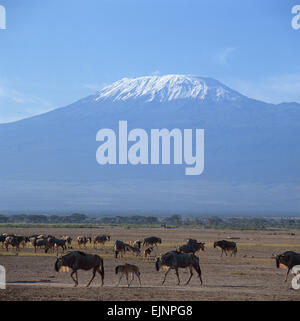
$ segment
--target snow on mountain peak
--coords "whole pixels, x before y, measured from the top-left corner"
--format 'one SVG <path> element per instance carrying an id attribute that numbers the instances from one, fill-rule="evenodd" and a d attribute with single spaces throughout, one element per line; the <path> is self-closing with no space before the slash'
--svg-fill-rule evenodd
<path id="1" fill-rule="evenodd" d="M 160 101 L 160 102 L 176 100 L 177 99 L 197 99 L 203 101 L 217 102 L 229 100 L 232 101 L 236 101 L 241 99 L 242 95 L 220 83 L 219 81 L 209 78 L 187 75 L 181 75 L 171 74 L 173 75 L 157 76 L 147 76 L 136 78 L 124 78 L 105 87 L 98 92 L 95 97 L 96 101 L 107 99 L 115 101 L 124 101 L 130 99 L 142 99 L 148 102 L 155 101 Z"/>

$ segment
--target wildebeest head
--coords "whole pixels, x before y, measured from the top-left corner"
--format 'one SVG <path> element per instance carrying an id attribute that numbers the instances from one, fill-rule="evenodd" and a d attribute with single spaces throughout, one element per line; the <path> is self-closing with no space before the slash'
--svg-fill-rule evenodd
<path id="1" fill-rule="evenodd" d="M 218 242 L 214 242 L 214 247 L 215 249 L 218 244 Z"/>
<path id="2" fill-rule="evenodd" d="M 159 271 L 161 265 L 161 261 L 160 257 L 157 257 L 156 260 L 155 264 L 157 272 L 158 271 Z"/>
<path id="3" fill-rule="evenodd" d="M 63 259 L 61 256 L 59 259 L 58 257 L 55 263 L 55 271 L 58 272 L 59 272 L 60 269 L 63 264 L 63 262 L 62 264 Z"/>
<path id="4" fill-rule="evenodd" d="M 280 266 L 280 259 L 278 255 L 276 257 L 276 267 L 279 268 Z"/>
<path id="5" fill-rule="evenodd" d="M 279 268 L 280 266 L 280 264 L 285 264 L 285 256 L 282 254 L 278 255 L 277 254 L 275 258 L 276 260 L 276 267 Z"/>
<path id="6" fill-rule="evenodd" d="M 109 234 L 107 237 L 108 242 L 109 241 L 110 241 L 111 236 Z"/>

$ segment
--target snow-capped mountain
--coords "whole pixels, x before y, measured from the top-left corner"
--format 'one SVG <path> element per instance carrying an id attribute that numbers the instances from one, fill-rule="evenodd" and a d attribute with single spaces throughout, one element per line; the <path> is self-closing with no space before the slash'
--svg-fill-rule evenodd
<path id="1" fill-rule="evenodd" d="M 186 75 L 143 76 L 135 79 L 124 78 L 77 102 L 44 114 L 12 123 L 0 125 L 0 211 L 10 210 L 29 211 L 33 210 L 58 211 L 66 210 L 103 213 L 150 213 L 155 214 L 170 213 L 254 213 L 299 212 L 300 206 L 299 194 L 300 186 L 300 150 L 299 146 L 300 128 L 300 105 L 296 103 L 274 105 L 248 98 L 213 79 Z M 100 144 L 96 140 L 96 133 L 103 128 L 111 128 L 117 133 L 119 120 L 128 120 L 128 130 L 141 127 L 147 131 L 153 128 L 205 129 L 205 168 L 202 175 L 195 177 L 184 176 L 184 165 L 159 166 L 137 165 L 100 166 L 96 161 L 96 151 Z"/>
<path id="2" fill-rule="evenodd" d="M 170 74 L 172 75 L 158 76 L 150 76 L 135 78 L 124 78 L 115 82 L 99 91 L 95 98 L 96 101 L 105 99 L 109 99 L 115 101 L 125 101 L 129 99 L 143 99 L 149 102 L 153 101 L 162 102 L 180 99 L 196 99 L 200 101 L 218 102 L 225 101 L 237 101 L 243 98 L 244 96 L 230 89 L 218 81 L 211 78 L 206 78 L 189 75 L 182 75 Z"/>

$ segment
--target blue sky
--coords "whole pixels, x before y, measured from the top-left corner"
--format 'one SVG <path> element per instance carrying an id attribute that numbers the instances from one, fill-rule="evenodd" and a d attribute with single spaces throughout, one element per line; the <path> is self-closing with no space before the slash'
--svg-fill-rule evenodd
<path id="1" fill-rule="evenodd" d="M 0 30 L 0 122 L 7 122 L 27 117 L 69 104 L 120 78 L 156 74 L 179 73 L 213 77 L 248 96 L 270 102 L 295 101 L 300 102 L 300 30 L 294 30 L 291 26 L 292 15 L 291 10 L 300 0 L 150 0 L 42 0 L 0 0 L 0 5 L 6 6 L 7 16 L 7 30 Z"/>

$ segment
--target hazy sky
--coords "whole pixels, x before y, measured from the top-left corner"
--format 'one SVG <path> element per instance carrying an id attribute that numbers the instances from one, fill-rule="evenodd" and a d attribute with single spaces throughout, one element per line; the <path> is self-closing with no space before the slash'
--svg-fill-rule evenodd
<path id="1" fill-rule="evenodd" d="M 300 31 L 291 28 L 292 8 L 298 0 L 124 0 L 0 0 L 0 5 L 6 6 L 7 16 L 7 30 L 0 30 L 0 123 L 23 118 L 69 104 L 120 78 L 156 74 L 181 73 L 212 77 L 250 97 L 277 103 L 284 101 L 300 101 Z"/>

